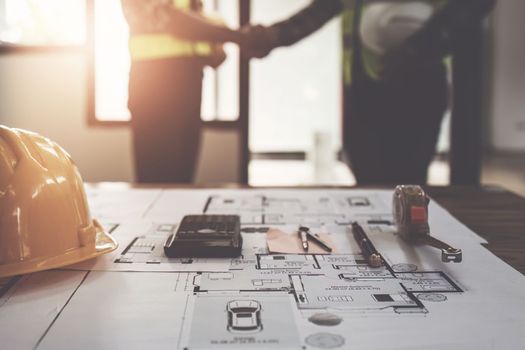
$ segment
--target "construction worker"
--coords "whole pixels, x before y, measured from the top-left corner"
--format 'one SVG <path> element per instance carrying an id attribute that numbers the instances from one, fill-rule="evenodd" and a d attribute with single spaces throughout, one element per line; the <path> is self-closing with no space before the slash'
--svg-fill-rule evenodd
<path id="1" fill-rule="evenodd" d="M 130 74 L 128 106 L 132 116 L 131 123 L 135 159 L 136 181 L 141 182 L 166 182 L 188 183 L 192 182 L 199 148 L 200 136 L 200 113 L 203 69 L 206 65 L 217 67 L 223 62 L 226 56 L 220 43 L 229 41 L 239 43 L 242 37 L 239 33 L 201 15 L 202 4 L 197 0 L 121 0 L 123 11 L 130 28 L 129 48 L 132 61 Z"/>
<path id="2" fill-rule="evenodd" d="M 313 0 L 311 4 L 284 21 L 266 27 L 259 25 L 243 28 L 244 33 L 251 43 L 246 52 L 254 57 L 265 57 L 273 48 L 291 45 L 314 32 L 336 15 L 343 14 L 343 73 L 344 83 L 343 148 L 358 182 L 382 184 L 405 183 L 426 183 L 428 166 L 433 158 L 442 119 L 448 106 L 448 90 L 447 73 L 444 60 L 450 53 L 455 34 L 482 20 L 491 10 L 495 0 L 425 0 L 415 1 Z"/>

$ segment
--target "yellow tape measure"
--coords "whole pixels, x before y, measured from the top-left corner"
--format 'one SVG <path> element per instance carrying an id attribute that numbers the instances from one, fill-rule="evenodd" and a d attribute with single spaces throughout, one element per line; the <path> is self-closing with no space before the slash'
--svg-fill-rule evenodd
<path id="1" fill-rule="evenodd" d="M 458 263 L 462 261 L 462 251 L 447 244 L 430 235 L 430 228 L 428 222 L 428 208 L 429 198 L 421 187 L 417 185 L 398 185 L 395 189 L 393 199 L 393 215 L 400 236 L 409 243 L 418 244 L 423 244 L 431 246 L 441 250 L 441 258 L 443 262 L 453 262 Z"/>

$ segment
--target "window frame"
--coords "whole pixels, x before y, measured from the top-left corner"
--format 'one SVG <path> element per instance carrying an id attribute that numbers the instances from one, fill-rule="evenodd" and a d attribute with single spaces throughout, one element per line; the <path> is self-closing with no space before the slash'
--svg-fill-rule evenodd
<path id="1" fill-rule="evenodd" d="M 86 101 L 87 125 L 91 127 L 120 127 L 129 126 L 129 121 L 103 121 L 96 118 L 96 104 L 95 91 L 96 87 L 95 80 L 95 31 L 95 0 L 86 0 L 86 79 L 87 91 Z"/>
<path id="2" fill-rule="evenodd" d="M 86 45 L 33 45 L 13 44 L 2 42 L 0 42 L 0 54 L 29 54 L 36 53 L 59 52 L 78 52 L 83 53 L 86 49 Z"/>
<path id="3" fill-rule="evenodd" d="M 239 183 L 248 185 L 248 167 L 250 159 L 250 154 L 248 138 L 249 122 L 249 81 L 250 67 L 249 63 L 250 59 L 239 49 L 239 114 L 237 120 L 201 120 L 202 126 L 208 129 L 231 130 L 238 132 L 240 140 L 239 155 Z M 96 118 L 95 81 L 95 28 L 94 24 L 95 16 L 95 0 L 86 0 L 86 82 L 87 86 L 86 107 L 86 118 L 88 127 L 118 128 L 125 127 L 129 127 L 130 121 L 103 121 Z M 241 26 L 249 23 L 250 19 L 250 0 L 237 0 L 239 3 L 239 25 Z"/>
<path id="4" fill-rule="evenodd" d="M 96 102 L 95 91 L 96 87 L 95 80 L 96 69 L 95 62 L 95 0 L 86 0 L 86 71 L 87 75 L 86 79 L 87 83 L 87 124 L 91 127 L 128 127 L 131 121 L 111 121 L 98 119 L 96 115 Z M 216 117 L 211 120 L 201 120 L 201 124 L 206 128 L 223 129 L 229 129 L 231 130 L 238 129 L 242 126 L 241 117 L 242 113 L 240 108 L 243 104 L 241 101 L 242 98 L 247 98 L 242 91 L 240 82 L 244 79 L 239 76 L 239 85 L 240 89 L 239 94 L 239 114 L 237 120 L 220 120 Z M 242 26 L 243 19 L 241 18 L 242 8 L 249 1 L 243 0 L 239 0 L 239 21 Z M 239 71 L 242 72 L 243 58 L 242 53 L 239 51 Z M 249 65 L 246 61 L 244 64 Z"/>

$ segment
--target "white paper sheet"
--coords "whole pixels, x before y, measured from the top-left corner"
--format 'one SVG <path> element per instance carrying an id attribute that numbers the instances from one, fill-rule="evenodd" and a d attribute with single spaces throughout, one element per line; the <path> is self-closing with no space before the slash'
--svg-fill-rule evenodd
<path id="1" fill-rule="evenodd" d="M 525 278 L 480 245 L 484 240 L 460 223 L 434 202 L 430 207 L 430 227 L 433 235 L 463 250 L 463 263 L 442 263 L 439 250 L 430 247 L 410 245 L 399 238 L 391 221 L 391 191 L 353 190 L 207 190 L 169 190 L 146 196 L 153 201 L 147 205 L 132 203 L 115 214 L 107 205 L 101 215 L 110 221 L 118 219 L 119 227 L 112 233 L 121 245 L 118 251 L 74 267 L 101 271 L 91 271 L 43 338 L 39 348 L 46 349 L 81 348 L 172 349 L 314 349 L 318 348 L 369 349 L 521 349 L 525 341 Z M 203 213 L 240 214 L 244 239 L 243 256 L 237 259 L 221 259 L 217 261 L 196 261 L 189 263 L 162 261 L 157 246 L 185 214 Z M 284 230 L 306 224 L 328 235 L 340 254 L 324 255 L 267 254 L 265 228 L 273 226 Z M 43 334 L 47 302 L 41 305 L 32 298 L 32 306 L 26 309 L 24 299 L 9 299 L 9 319 L 35 318 L 39 326 L 14 323 L 19 332 L 28 331 L 30 342 L 11 334 L 12 345 L 30 345 Z M 387 264 L 380 269 L 367 266 L 353 237 L 346 228 L 351 220 L 359 220 Z M 111 203 L 113 192 L 99 190 L 99 203 Z M 66 298 L 79 280 L 59 285 Z M 161 259 L 159 264 L 147 263 L 147 259 Z M 131 262 L 115 264 L 115 260 L 123 258 Z M 121 198 L 130 198 L 136 195 L 120 194 Z M 0 305 L 0 327 L 4 307 Z M 11 288 L 16 292 L 20 282 Z"/>
<path id="2" fill-rule="evenodd" d="M 174 293 L 179 274 L 163 273 L 91 272 L 84 283 L 40 344 L 39 349 L 145 349 L 175 349 L 180 336 L 187 295 Z"/>
<path id="3" fill-rule="evenodd" d="M 117 222 L 129 220 L 135 220 L 142 217 L 147 214 L 148 210 L 162 194 L 162 190 L 158 189 L 139 189 L 131 188 L 126 184 L 115 184 L 109 183 L 105 184 L 94 185 L 86 184 L 86 192 L 91 214 L 96 219 L 102 221 L 113 221 Z"/>
<path id="4" fill-rule="evenodd" d="M 0 348 L 5 349 L 31 349 L 36 346 L 39 340 L 44 334 L 53 321 L 60 313 L 75 290 L 81 283 L 86 273 L 78 271 L 45 271 L 24 276 L 0 298 Z"/>

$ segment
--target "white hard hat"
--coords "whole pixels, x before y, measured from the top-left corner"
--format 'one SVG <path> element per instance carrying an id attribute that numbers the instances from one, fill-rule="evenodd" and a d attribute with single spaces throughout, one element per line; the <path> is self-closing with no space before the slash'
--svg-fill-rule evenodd
<path id="1" fill-rule="evenodd" d="M 42 136 L 27 131 L 0 126 L 0 278 L 60 267 L 89 259 L 114 250 L 117 246 L 116 241 L 104 231 L 97 221 L 91 219 L 82 180 L 76 166 L 67 153 L 57 144 Z"/>
<path id="2" fill-rule="evenodd" d="M 374 53 L 381 55 L 404 42 L 410 36 L 422 28 L 434 12 L 433 6 L 427 3 L 418 1 L 403 3 L 386 2 L 369 4 L 365 8 L 362 16 L 360 30 L 360 35 L 365 46 Z"/>

